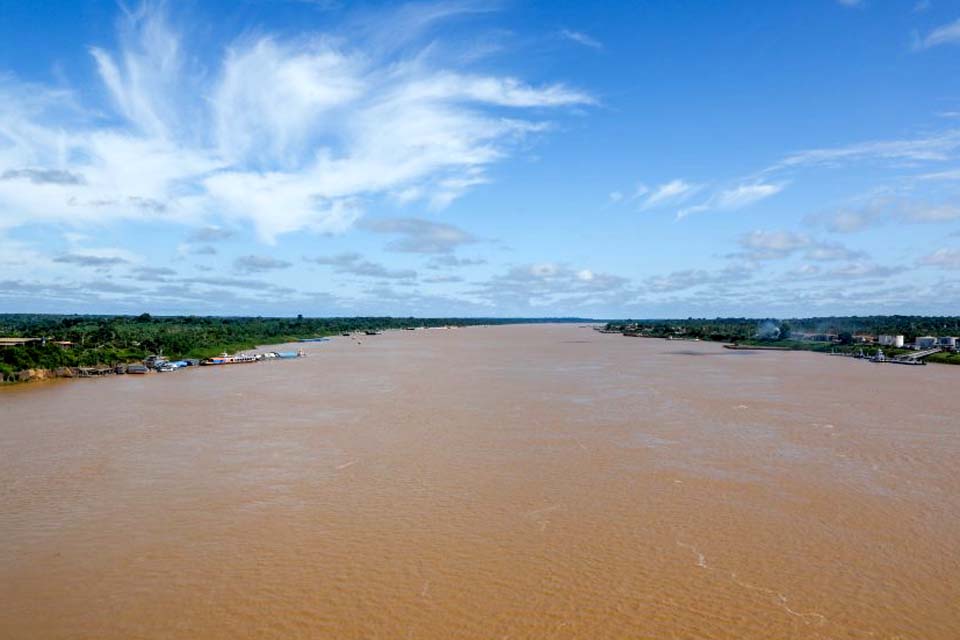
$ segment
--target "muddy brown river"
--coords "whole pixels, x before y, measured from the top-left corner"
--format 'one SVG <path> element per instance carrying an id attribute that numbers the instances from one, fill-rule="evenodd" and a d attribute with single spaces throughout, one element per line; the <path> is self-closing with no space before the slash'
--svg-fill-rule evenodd
<path id="1" fill-rule="evenodd" d="M 960 367 L 883 365 L 807 353 L 734 352 L 713 344 L 625 338 L 574 326 L 543 325 L 397 332 L 307 346 L 308 358 L 138 376 L 28 384 L 0 389 L 0 637 L 5 639 L 482 638 L 950 639 L 960 638 Z"/>

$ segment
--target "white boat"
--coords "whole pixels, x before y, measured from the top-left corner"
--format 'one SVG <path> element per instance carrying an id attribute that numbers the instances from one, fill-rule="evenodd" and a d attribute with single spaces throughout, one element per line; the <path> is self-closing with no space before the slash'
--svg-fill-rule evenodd
<path id="1" fill-rule="evenodd" d="M 232 364 L 257 362 L 257 357 L 249 354 L 239 354 L 231 356 L 224 352 L 221 356 L 210 358 L 201 362 L 201 366 L 212 366 Z"/>

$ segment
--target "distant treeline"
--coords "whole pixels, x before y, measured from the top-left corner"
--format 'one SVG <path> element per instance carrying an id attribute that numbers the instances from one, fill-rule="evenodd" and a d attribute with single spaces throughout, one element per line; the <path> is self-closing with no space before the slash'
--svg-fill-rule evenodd
<path id="1" fill-rule="evenodd" d="M 786 340 L 804 334 L 831 334 L 845 337 L 860 334 L 903 334 L 908 342 L 920 335 L 945 335 L 960 336 L 960 316 L 895 316 L 854 316 L 777 319 L 773 318 L 657 319 L 618 320 L 607 323 L 607 329 L 618 331 L 635 331 L 654 336 L 681 335 L 687 337 L 718 341 L 737 342 L 753 340 Z"/>
<path id="2" fill-rule="evenodd" d="M 302 338 L 334 335 L 345 332 L 423 327 L 583 321 L 577 318 L 405 318 L 381 317 L 325 318 L 206 317 L 194 316 L 117 316 L 0 314 L 0 337 L 26 337 L 47 339 L 45 344 L 33 343 L 22 346 L 0 348 L 0 377 L 10 380 L 15 372 L 30 369 L 49 369 L 116 364 L 140 360 L 151 354 L 162 354 L 171 358 L 203 358 L 223 352 L 249 349 L 261 344 L 278 343 Z M 73 343 L 70 347 L 53 344 L 64 341 Z"/>

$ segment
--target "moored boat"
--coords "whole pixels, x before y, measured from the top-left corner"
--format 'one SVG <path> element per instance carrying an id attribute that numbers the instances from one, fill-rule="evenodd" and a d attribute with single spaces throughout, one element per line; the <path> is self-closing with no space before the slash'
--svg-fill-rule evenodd
<path id="1" fill-rule="evenodd" d="M 258 359 L 255 355 L 243 354 L 229 355 L 224 353 L 220 356 L 209 358 L 200 362 L 200 366 L 212 366 L 234 364 L 257 362 Z"/>

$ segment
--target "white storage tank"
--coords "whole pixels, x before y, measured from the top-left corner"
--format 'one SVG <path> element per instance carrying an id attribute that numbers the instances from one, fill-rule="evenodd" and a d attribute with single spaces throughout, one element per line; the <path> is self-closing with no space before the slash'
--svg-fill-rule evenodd
<path id="1" fill-rule="evenodd" d="M 904 335 L 881 335 L 877 338 L 880 345 L 901 348 L 904 346 Z"/>

